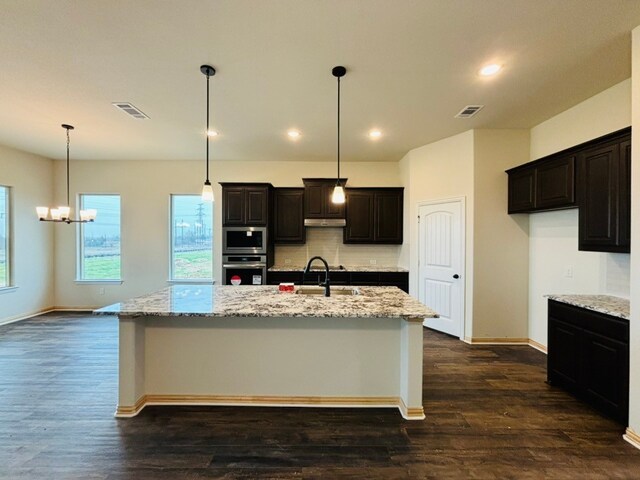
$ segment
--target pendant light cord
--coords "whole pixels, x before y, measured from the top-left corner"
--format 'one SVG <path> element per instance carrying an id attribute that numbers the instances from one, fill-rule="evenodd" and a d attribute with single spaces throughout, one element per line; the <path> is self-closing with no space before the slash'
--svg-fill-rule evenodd
<path id="1" fill-rule="evenodd" d="M 207 101 L 206 124 L 207 124 L 206 131 L 206 184 L 210 183 L 209 182 L 209 132 L 210 110 L 209 104 L 210 90 L 210 77 L 209 73 L 206 74 L 207 80 Z"/>
<path id="2" fill-rule="evenodd" d="M 66 129 L 67 143 L 66 152 L 67 184 L 67 206 L 70 206 L 69 200 L 70 198 L 70 159 L 69 161 L 70 155 L 69 156 L 70 148 L 70 140 L 69 129 Z"/>
<path id="3" fill-rule="evenodd" d="M 337 179 L 337 185 L 340 186 L 340 77 L 337 77 L 338 84 L 337 107 L 337 174 L 338 172 Z"/>

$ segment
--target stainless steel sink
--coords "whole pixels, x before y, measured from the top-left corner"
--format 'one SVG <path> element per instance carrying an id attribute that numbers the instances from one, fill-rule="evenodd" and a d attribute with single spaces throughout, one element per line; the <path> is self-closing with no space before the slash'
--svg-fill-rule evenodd
<path id="1" fill-rule="evenodd" d="M 322 296 L 325 292 L 325 287 L 320 287 L 311 286 L 307 287 L 301 287 L 296 290 L 296 294 L 309 295 L 318 295 Z M 337 288 L 333 287 L 330 291 L 331 296 L 346 295 L 359 295 L 360 293 L 358 288 Z"/>

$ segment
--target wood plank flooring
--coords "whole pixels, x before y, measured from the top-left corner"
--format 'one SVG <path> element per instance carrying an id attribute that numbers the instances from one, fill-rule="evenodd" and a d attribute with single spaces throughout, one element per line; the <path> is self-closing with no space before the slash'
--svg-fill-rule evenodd
<path id="1" fill-rule="evenodd" d="M 519 346 L 473 346 L 425 329 L 424 398 L 426 421 L 405 422 L 395 409 L 333 409 L 218 407 L 148 407 L 134 419 L 114 419 L 117 388 L 117 320 L 113 317 L 94 317 L 87 314 L 55 313 L 0 327 L 0 479 L 172 479 L 235 478 L 457 479 L 640 479 L 640 453 L 621 439 L 624 427 L 602 416 L 559 389 L 545 385 L 545 355 L 531 348 Z"/>

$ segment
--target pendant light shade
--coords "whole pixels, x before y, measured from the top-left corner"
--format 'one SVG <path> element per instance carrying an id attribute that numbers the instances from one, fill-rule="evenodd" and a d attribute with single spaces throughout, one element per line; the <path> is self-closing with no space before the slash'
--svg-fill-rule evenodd
<path id="1" fill-rule="evenodd" d="M 201 65 L 200 70 L 206 77 L 207 84 L 206 93 L 206 138 L 206 178 L 202 190 L 202 201 L 213 202 L 214 198 L 213 190 L 209 178 L 209 147 L 210 131 L 209 125 L 210 115 L 210 77 L 216 74 L 216 72 L 214 68 L 208 65 Z"/>
<path id="2" fill-rule="evenodd" d="M 344 189 L 341 185 L 337 184 L 334 188 L 332 195 L 332 203 L 338 204 L 342 204 L 345 203 L 345 193 Z"/>
<path id="3" fill-rule="evenodd" d="M 337 176 L 336 185 L 334 188 L 332 195 L 332 203 L 337 204 L 345 204 L 345 193 L 340 181 L 340 80 L 346 73 L 346 68 L 342 66 L 337 66 L 332 69 L 333 76 L 337 78 Z"/>
<path id="4" fill-rule="evenodd" d="M 36 207 L 37 215 L 40 221 L 67 223 L 67 224 L 76 223 L 82 223 L 93 222 L 97 215 L 97 211 L 93 209 L 87 210 L 80 210 L 80 219 L 71 219 L 70 194 L 70 157 L 69 153 L 70 149 L 70 136 L 69 132 L 75 128 L 67 124 L 60 125 L 66 130 L 66 159 L 67 201 L 66 205 L 51 208 L 44 206 L 40 206 Z"/>

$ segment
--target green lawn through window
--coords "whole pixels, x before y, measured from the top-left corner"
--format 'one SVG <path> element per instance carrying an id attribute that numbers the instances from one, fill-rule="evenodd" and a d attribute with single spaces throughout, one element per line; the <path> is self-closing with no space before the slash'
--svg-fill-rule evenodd
<path id="1" fill-rule="evenodd" d="M 212 251 L 208 249 L 206 250 L 200 250 L 181 252 L 177 252 L 174 257 L 175 262 L 173 275 L 175 279 L 208 279 L 212 278 Z M 84 279 L 99 280 L 120 279 L 120 255 L 112 255 L 114 256 L 87 257 L 84 261 Z M 3 279 L 2 273 L 3 265 L 0 265 L 0 279 Z"/>

